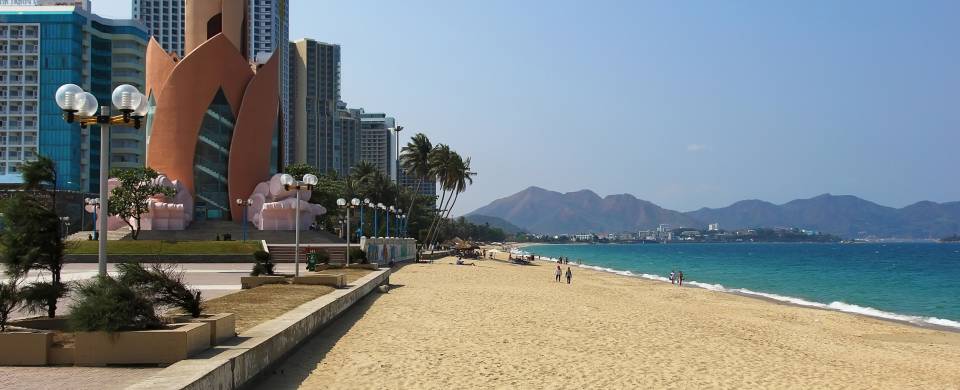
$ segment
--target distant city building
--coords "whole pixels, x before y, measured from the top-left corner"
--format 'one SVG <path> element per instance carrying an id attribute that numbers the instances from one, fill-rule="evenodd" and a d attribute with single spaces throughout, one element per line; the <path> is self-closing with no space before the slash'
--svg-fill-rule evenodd
<path id="1" fill-rule="evenodd" d="M 366 161 L 373 165 L 383 173 L 390 177 L 394 176 L 391 169 L 393 157 L 393 146 L 391 130 L 395 125 L 395 120 L 383 113 L 363 113 L 361 117 L 360 156 L 360 161 Z"/>
<path id="2" fill-rule="evenodd" d="M 573 236 L 576 241 L 585 241 L 583 242 L 589 241 L 593 241 L 595 236 L 592 234 L 576 234 Z"/>
<path id="3" fill-rule="evenodd" d="M 362 141 L 361 130 L 361 121 L 363 113 L 363 109 L 353 109 L 347 108 L 346 103 L 340 102 L 338 106 L 337 118 L 338 122 L 335 128 L 336 133 L 341 134 L 342 140 L 342 146 L 340 154 L 340 159 L 343 163 L 343 173 L 350 174 L 352 168 L 361 158 L 361 145 Z"/>
<path id="4" fill-rule="evenodd" d="M 0 6 L 75 6 L 89 12 L 91 8 L 90 0 L 0 0 Z"/>
<path id="5" fill-rule="evenodd" d="M 115 20 L 98 17 L 85 10 L 89 2 L 67 2 L 78 6 L 0 6 L 0 80 L 0 183 L 21 183 L 19 164 L 36 158 L 38 154 L 53 158 L 58 170 L 57 189 L 94 192 L 97 188 L 100 169 L 110 169 L 99 165 L 100 131 L 98 125 L 81 129 L 78 123 L 69 124 L 62 120 L 62 112 L 51 97 L 60 86 L 67 83 L 77 84 L 94 95 L 102 105 L 110 105 L 112 89 L 121 84 L 131 84 L 143 90 L 145 74 L 144 63 L 147 32 L 145 25 L 133 20 Z M 112 167 L 135 167 L 144 165 L 144 137 L 142 131 L 115 128 L 111 133 L 111 150 L 110 163 Z"/>
<path id="6" fill-rule="evenodd" d="M 423 195 L 436 196 L 437 190 L 437 183 L 433 180 L 419 180 L 415 177 L 408 175 L 401 168 L 399 180 L 400 185 L 406 187 Z"/>
<path id="7" fill-rule="evenodd" d="M 294 146 L 292 162 L 303 163 L 316 167 L 321 173 L 335 172 L 345 174 L 350 164 L 343 161 L 344 135 L 336 130 L 338 126 L 340 91 L 340 46 L 316 41 L 311 39 L 301 39 L 290 43 L 290 86 L 289 90 L 291 135 L 287 144 Z"/>
<path id="8" fill-rule="evenodd" d="M 132 17 L 143 22 L 146 26 L 149 35 L 154 37 L 165 51 L 176 53 L 181 59 L 185 54 L 184 29 L 184 0 L 132 0 Z"/>
<path id="9" fill-rule="evenodd" d="M 290 87 L 289 0 L 249 0 L 248 11 L 248 59 L 258 63 L 264 63 L 275 51 L 279 50 L 281 57 L 280 89 L 281 103 L 281 121 L 280 126 L 281 142 L 286 151 L 284 165 L 292 164 L 292 158 L 294 145 L 290 122 L 290 106 L 291 102 Z"/>
<path id="10" fill-rule="evenodd" d="M 712 223 L 708 225 L 708 231 L 716 231 L 720 230 L 719 223 Z"/>

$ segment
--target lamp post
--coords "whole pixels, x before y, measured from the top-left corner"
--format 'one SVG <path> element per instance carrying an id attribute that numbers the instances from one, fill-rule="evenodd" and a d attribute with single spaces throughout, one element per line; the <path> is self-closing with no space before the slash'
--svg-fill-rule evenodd
<path id="1" fill-rule="evenodd" d="M 386 237 L 390 237 L 390 222 L 393 217 L 392 216 L 395 210 L 394 206 L 390 205 L 385 215 L 386 217 L 386 226 L 385 235 Z"/>
<path id="2" fill-rule="evenodd" d="M 65 238 L 69 235 L 70 217 L 68 216 L 63 216 L 65 217 L 60 217 L 60 220 L 65 227 L 65 229 L 64 233 L 61 237 Z"/>
<path id="3" fill-rule="evenodd" d="M 247 242 L 247 233 L 248 207 L 252 206 L 253 202 L 250 198 L 245 200 L 241 199 L 236 199 L 236 205 L 243 207 L 243 219 L 242 223 L 243 227 L 242 234 L 242 240 Z"/>
<path id="4" fill-rule="evenodd" d="M 402 209 L 398 208 L 395 212 L 395 216 L 396 220 L 395 221 L 396 225 L 395 229 L 397 238 L 400 238 L 400 217 L 402 213 Z"/>
<path id="5" fill-rule="evenodd" d="M 348 202 L 345 198 L 339 198 L 337 201 L 337 205 L 346 209 L 346 214 L 345 221 L 346 229 L 344 235 L 346 239 L 345 256 L 346 261 L 346 265 L 349 266 L 350 260 L 350 256 L 349 252 L 350 248 L 350 209 L 353 208 L 360 207 L 361 201 L 355 197 Z"/>
<path id="6" fill-rule="evenodd" d="M 365 198 L 363 201 L 363 204 L 359 207 L 360 217 L 359 225 L 360 227 L 358 235 L 358 240 L 364 236 L 363 234 L 364 220 L 363 212 L 365 208 L 369 207 L 369 206 L 371 202 L 369 198 Z"/>
<path id="7" fill-rule="evenodd" d="M 405 128 L 402 126 L 397 126 L 391 129 L 396 133 L 396 151 L 395 170 L 396 174 L 395 179 L 397 191 L 396 204 L 400 204 L 400 185 L 399 181 L 400 165 L 399 167 L 400 150 L 399 133 Z"/>
<path id="8" fill-rule="evenodd" d="M 371 202 L 367 205 L 371 210 L 374 214 L 373 219 L 372 233 L 369 237 L 376 237 L 377 229 L 377 220 L 376 211 L 377 207 L 376 204 L 375 204 Z"/>
<path id="9" fill-rule="evenodd" d="M 377 206 L 378 210 L 376 212 L 375 216 L 377 216 L 378 218 L 380 210 L 386 210 L 386 206 L 382 203 L 378 203 Z M 376 234 L 379 234 L 379 226 L 377 226 Z"/>
<path id="10" fill-rule="evenodd" d="M 281 183 L 284 187 L 284 189 L 289 191 L 292 188 L 296 190 L 295 223 L 295 277 L 299 277 L 299 262 L 300 252 L 299 248 L 300 234 L 300 190 L 304 189 L 311 190 L 318 182 L 318 178 L 312 174 L 305 174 L 300 181 L 294 179 L 294 177 L 288 174 L 283 174 L 280 178 Z"/>
<path id="11" fill-rule="evenodd" d="M 98 239 L 99 233 L 97 229 L 97 219 L 99 204 L 99 198 L 87 198 L 84 202 L 86 206 L 84 211 L 88 211 L 86 209 L 88 206 L 91 211 L 90 211 L 93 215 L 94 233 L 94 237 Z"/>
<path id="12" fill-rule="evenodd" d="M 125 84 L 119 86 L 112 92 L 111 101 L 121 114 L 110 116 L 110 106 L 99 106 L 96 98 L 75 84 L 65 84 L 58 88 L 55 94 L 55 101 L 62 110 L 64 119 L 68 123 L 78 122 L 82 128 L 91 125 L 99 125 L 101 129 L 100 148 L 99 198 L 101 203 L 99 209 L 98 260 L 99 264 L 98 269 L 100 275 L 104 277 L 107 273 L 107 255 L 106 251 L 107 237 L 105 233 L 107 229 L 108 196 L 107 181 L 109 162 L 109 156 L 110 126 L 124 126 L 139 129 L 148 109 L 148 99 L 133 86 Z"/>

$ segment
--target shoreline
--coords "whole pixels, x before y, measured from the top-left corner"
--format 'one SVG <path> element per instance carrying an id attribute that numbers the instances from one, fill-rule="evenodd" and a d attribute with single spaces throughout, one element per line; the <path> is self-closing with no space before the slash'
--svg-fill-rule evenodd
<path id="1" fill-rule="evenodd" d="M 686 282 L 692 287 L 714 292 L 730 294 L 788 306 L 842 313 L 866 318 L 906 325 L 923 329 L 944 331 L 954 333 L 960 333 L 960 322 L 936 317 L 904 314 L 839 301 L 835 301 L 829 304 L 767 292 L 750 290 L 741 288 L 729 288 L 722 285 L 691 280 Z M 670 283 L 669 279 L 659 275 L 642 273 L 638 274 L 627 270 L 620 270 L 584 263 L 580 264 L 570 263 L 571 266 L 591 271 L 644 280 L 651 282 Z M 511 246 L 511 249 L 520 249 L 540 245 L 570 245 L 568 244 L 553 244 L 523 243 Z M 557 262 L 554 258 L 534 254 L 538 261 Z M 930 320 L 956 323 L 956 326 L 935 323 Z M 841 307 L 830 307 L 835 304 Z M 872 315 L 865 312 L 875 312 Z M 864 311 L 858 313 L 857 309 Z"/>

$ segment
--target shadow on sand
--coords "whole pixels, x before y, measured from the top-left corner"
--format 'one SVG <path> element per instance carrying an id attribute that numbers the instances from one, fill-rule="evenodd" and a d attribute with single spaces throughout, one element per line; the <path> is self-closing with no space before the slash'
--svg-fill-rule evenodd
<path id="1" fill-rule="evenodd" d="M 392 290 L 404 287 L 404 285 L 390 284 L 387 292 L 383 293 L 375 290 L 355 304 L 298 346 L 293 351 L 276 363 L 262 372 L 259 376 L 243 387 L 246 389 L 298 389 L 333 347 L 383 294 L 388 294 Z"/>

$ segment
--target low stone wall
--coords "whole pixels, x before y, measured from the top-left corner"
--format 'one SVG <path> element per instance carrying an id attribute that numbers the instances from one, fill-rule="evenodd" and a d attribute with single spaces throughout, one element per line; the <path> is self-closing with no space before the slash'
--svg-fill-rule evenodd
<path id="1" fill-rule="evenodd" d="M 387 282 L 391 271 L 387 269 L 372 272 L 354 282 L 354 288 L 337 290 L 300 306 L 275 319 L 259 325 L 241 334 L 237 345 L 231 346 L 218 346 L 192 358 L 173 364 L 152 377 L 129 388 L 136 389 L 235 389 L 243 386 L 265 369 L 278 361 L 297 346 L 377 287 Z"/>
<path id="2" fill-rule="evenodd" d="M 441 251 L 433 251 L 435 252 L 424 251 L 421 255 L 421 260 L 434 260 L 453 255 L 453 251 L 449 250 L 445 250 Z"/>
<path id="3" fill-rule="evenodd" d="M 196 254 L 174 255 L 142 255 L 108 254 L 108 259 L 110 263 L 132 262 L 149 263 L 253 263 L 254 259 L 252 254 Z M 69 254 L 65 256 L 65 263 L 98 263 L 98 255 L 94 254 Z"/>
<path id="4" fill-rule="evenodd" d="M 387 264 L 392 260 L 396 263 L 415 259 L 416 253 L 416 240 L 411 238 L 374 238 L 362 237 L 360 243 L 360 247 L 366 254 L 367 260 L 372 263 Z"/>

